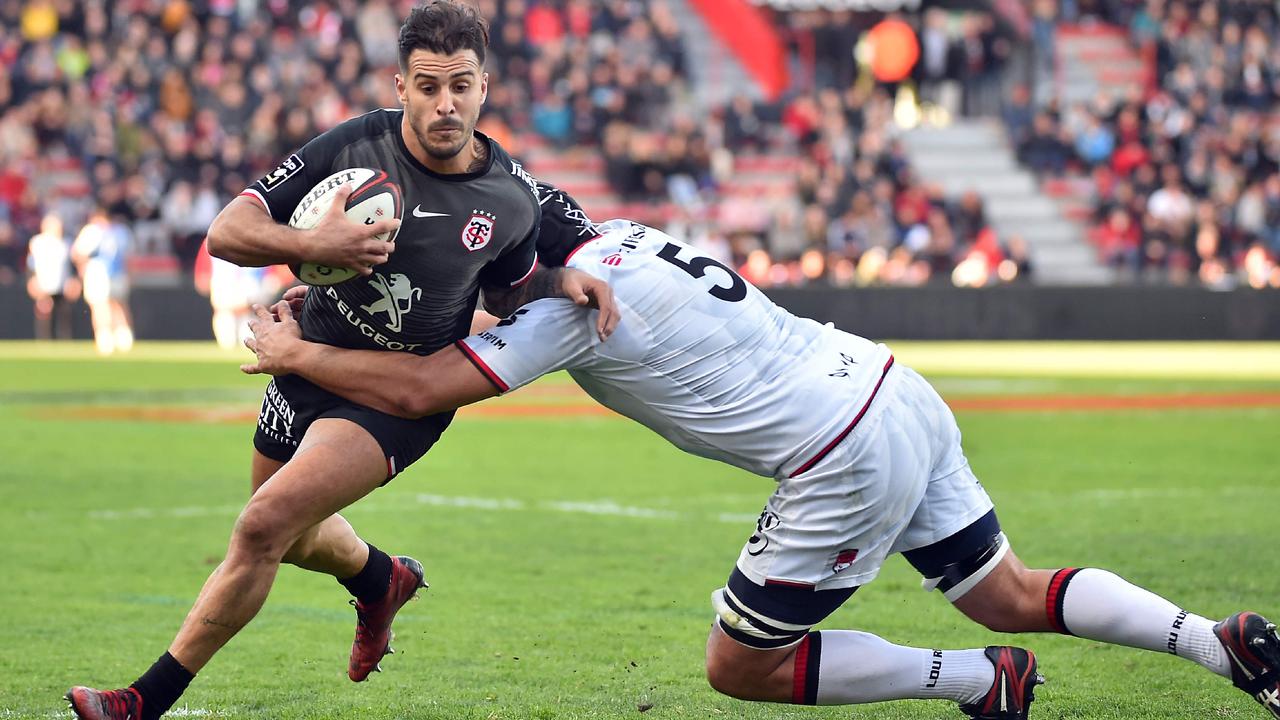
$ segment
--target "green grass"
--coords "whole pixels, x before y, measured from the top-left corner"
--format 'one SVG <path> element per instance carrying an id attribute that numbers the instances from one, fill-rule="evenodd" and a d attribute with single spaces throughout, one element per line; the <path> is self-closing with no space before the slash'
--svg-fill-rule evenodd
<path id="1" fill-rule="evenodd" d="M 423 559 L 432 588 L 397 619 L 399 651 L 370 682 L 354 686 L 344 676 L 353 623 L 345 592 L 329 578 L 284 568 L 261 615 L 212 662 L 178 705 L 207 718 L 309 718 L 959 718 L 948 703 L 904 702 L 856 709 L 746 704 L 718 696 L 702 680 L 702 649 L 712 616 L 707 595 L 722 583 L 772 483 L 680 453 L 640 426 L 607 417 L 512 420 L 464 414 L 424 459 L 347 514 L 370 542 Z M 221 558 L 232 522 L 247 493 L 251 424 L 85 420 L 36 410 L 108 405 L 255 408 L 263 381 L 236 373 L 239 358 L 195 345 L 141 345 L 131 357 L 97 360 L 84 345 L 50 346 L 0 343 L 0 541 L 5 549 L 0 607 L 0 718 L 66 717 L 59 695 L 71 684 L 127 684 L 164 650 L 207 575 Z M 1106 566 L 1211 618 L 1247 606 L 1280 615 L 1280 561 L 1275 554 L 1275 508 L 1280 499 L 1280 407 L 1159 411 L 960 413 L 967 453 L 994 499 L 1018 554 L 1031 564 Z M 965 621 L 897 558 L 823 627 L 867 629 L 900 644 L 963 648 L 1010 641 L 1036 648 L 1051 683 L 1040 690 L 1033 718 L 1259 718 L 1264 712 L 1228 683 L 1178 659 L 1057 636 L 998 637 Z M 1280 391 L 1280 350 L 1274 345 L 1065 345 L 900 343 L 897 356 L 931 374 L 944 394 L 1129 394 Z M 632 515 L 577 513 L 565 502 L 614 504 Z"/>

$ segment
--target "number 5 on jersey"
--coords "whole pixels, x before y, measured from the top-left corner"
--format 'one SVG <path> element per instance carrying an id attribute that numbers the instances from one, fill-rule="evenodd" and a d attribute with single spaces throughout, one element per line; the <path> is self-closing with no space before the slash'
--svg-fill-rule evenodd
<path id="1" fill-rule="evenodd" d="M 730 283 L 728 287 L 718 284 L 714 285 L 707 290 L 714 297 L 729 302 L 739 302 L 747 297 L 747 286 L 744 280 L 727 266 L 711 258 L 695 254 L 689 261 L 683 260 L 678 256 L 683 248 L 673 243 L 668 243 L 656 254 L 659 258 L 679 268 L 694 278 L 700 278 L 706 275 L 707 269 L 711 267 L 719 268 L 727 275 Z"/>

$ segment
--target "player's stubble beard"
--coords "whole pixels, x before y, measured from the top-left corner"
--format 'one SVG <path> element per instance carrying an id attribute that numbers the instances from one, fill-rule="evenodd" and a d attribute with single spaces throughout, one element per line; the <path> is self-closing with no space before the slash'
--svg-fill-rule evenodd
<path id="1" fill-rule="evenodd" d="M 437 160 L 445 161 L 453 159 L 474 140 L 474 129 L 477 118 L 468 122 L 455 118 L 446 118 L 424 126 L 420 121 L 410 120 L 410 128 L 421 146 L 428 155 Z M 430 132 L 437 130 L 450 128 L 460 130 L 458 140 L 448 145 L 442 145 L 432 142 Z"/>

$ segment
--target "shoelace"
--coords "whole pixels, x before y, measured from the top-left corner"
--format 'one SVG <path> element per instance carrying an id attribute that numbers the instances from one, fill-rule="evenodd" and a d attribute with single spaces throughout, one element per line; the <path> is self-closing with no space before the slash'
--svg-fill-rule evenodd
<path id="1" fill-rule="evenodd" d="M 127 690 L 118 690 L 102 693 L 99 697 L 103 699 L 109 715 L 126 719 L 135 718 L 135 712 L 137 708 L 137 698 L 133 691 Z"/>
<path id="2" fill-rule="evenodd" d="M 355 608 L 357 615 L 357 635 L 363 637 L 369 635 L 367 620 L 367 614 L 360 604 L 354 598 L 348 603 Z"/>

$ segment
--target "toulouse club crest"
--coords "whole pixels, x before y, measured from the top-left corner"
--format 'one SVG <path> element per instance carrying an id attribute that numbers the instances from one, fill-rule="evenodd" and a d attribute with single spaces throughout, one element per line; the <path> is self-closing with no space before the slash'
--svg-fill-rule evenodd
<path id="1" fill-rule="evenodd" d="M 492 238 L 496 216 L 492 213 L 478 209 L 473 211 L 472 216 L 464 226 L 461 237 L 462 242 L 468 251 L 473 252 L 481 249 L 487 246 Z"/>

